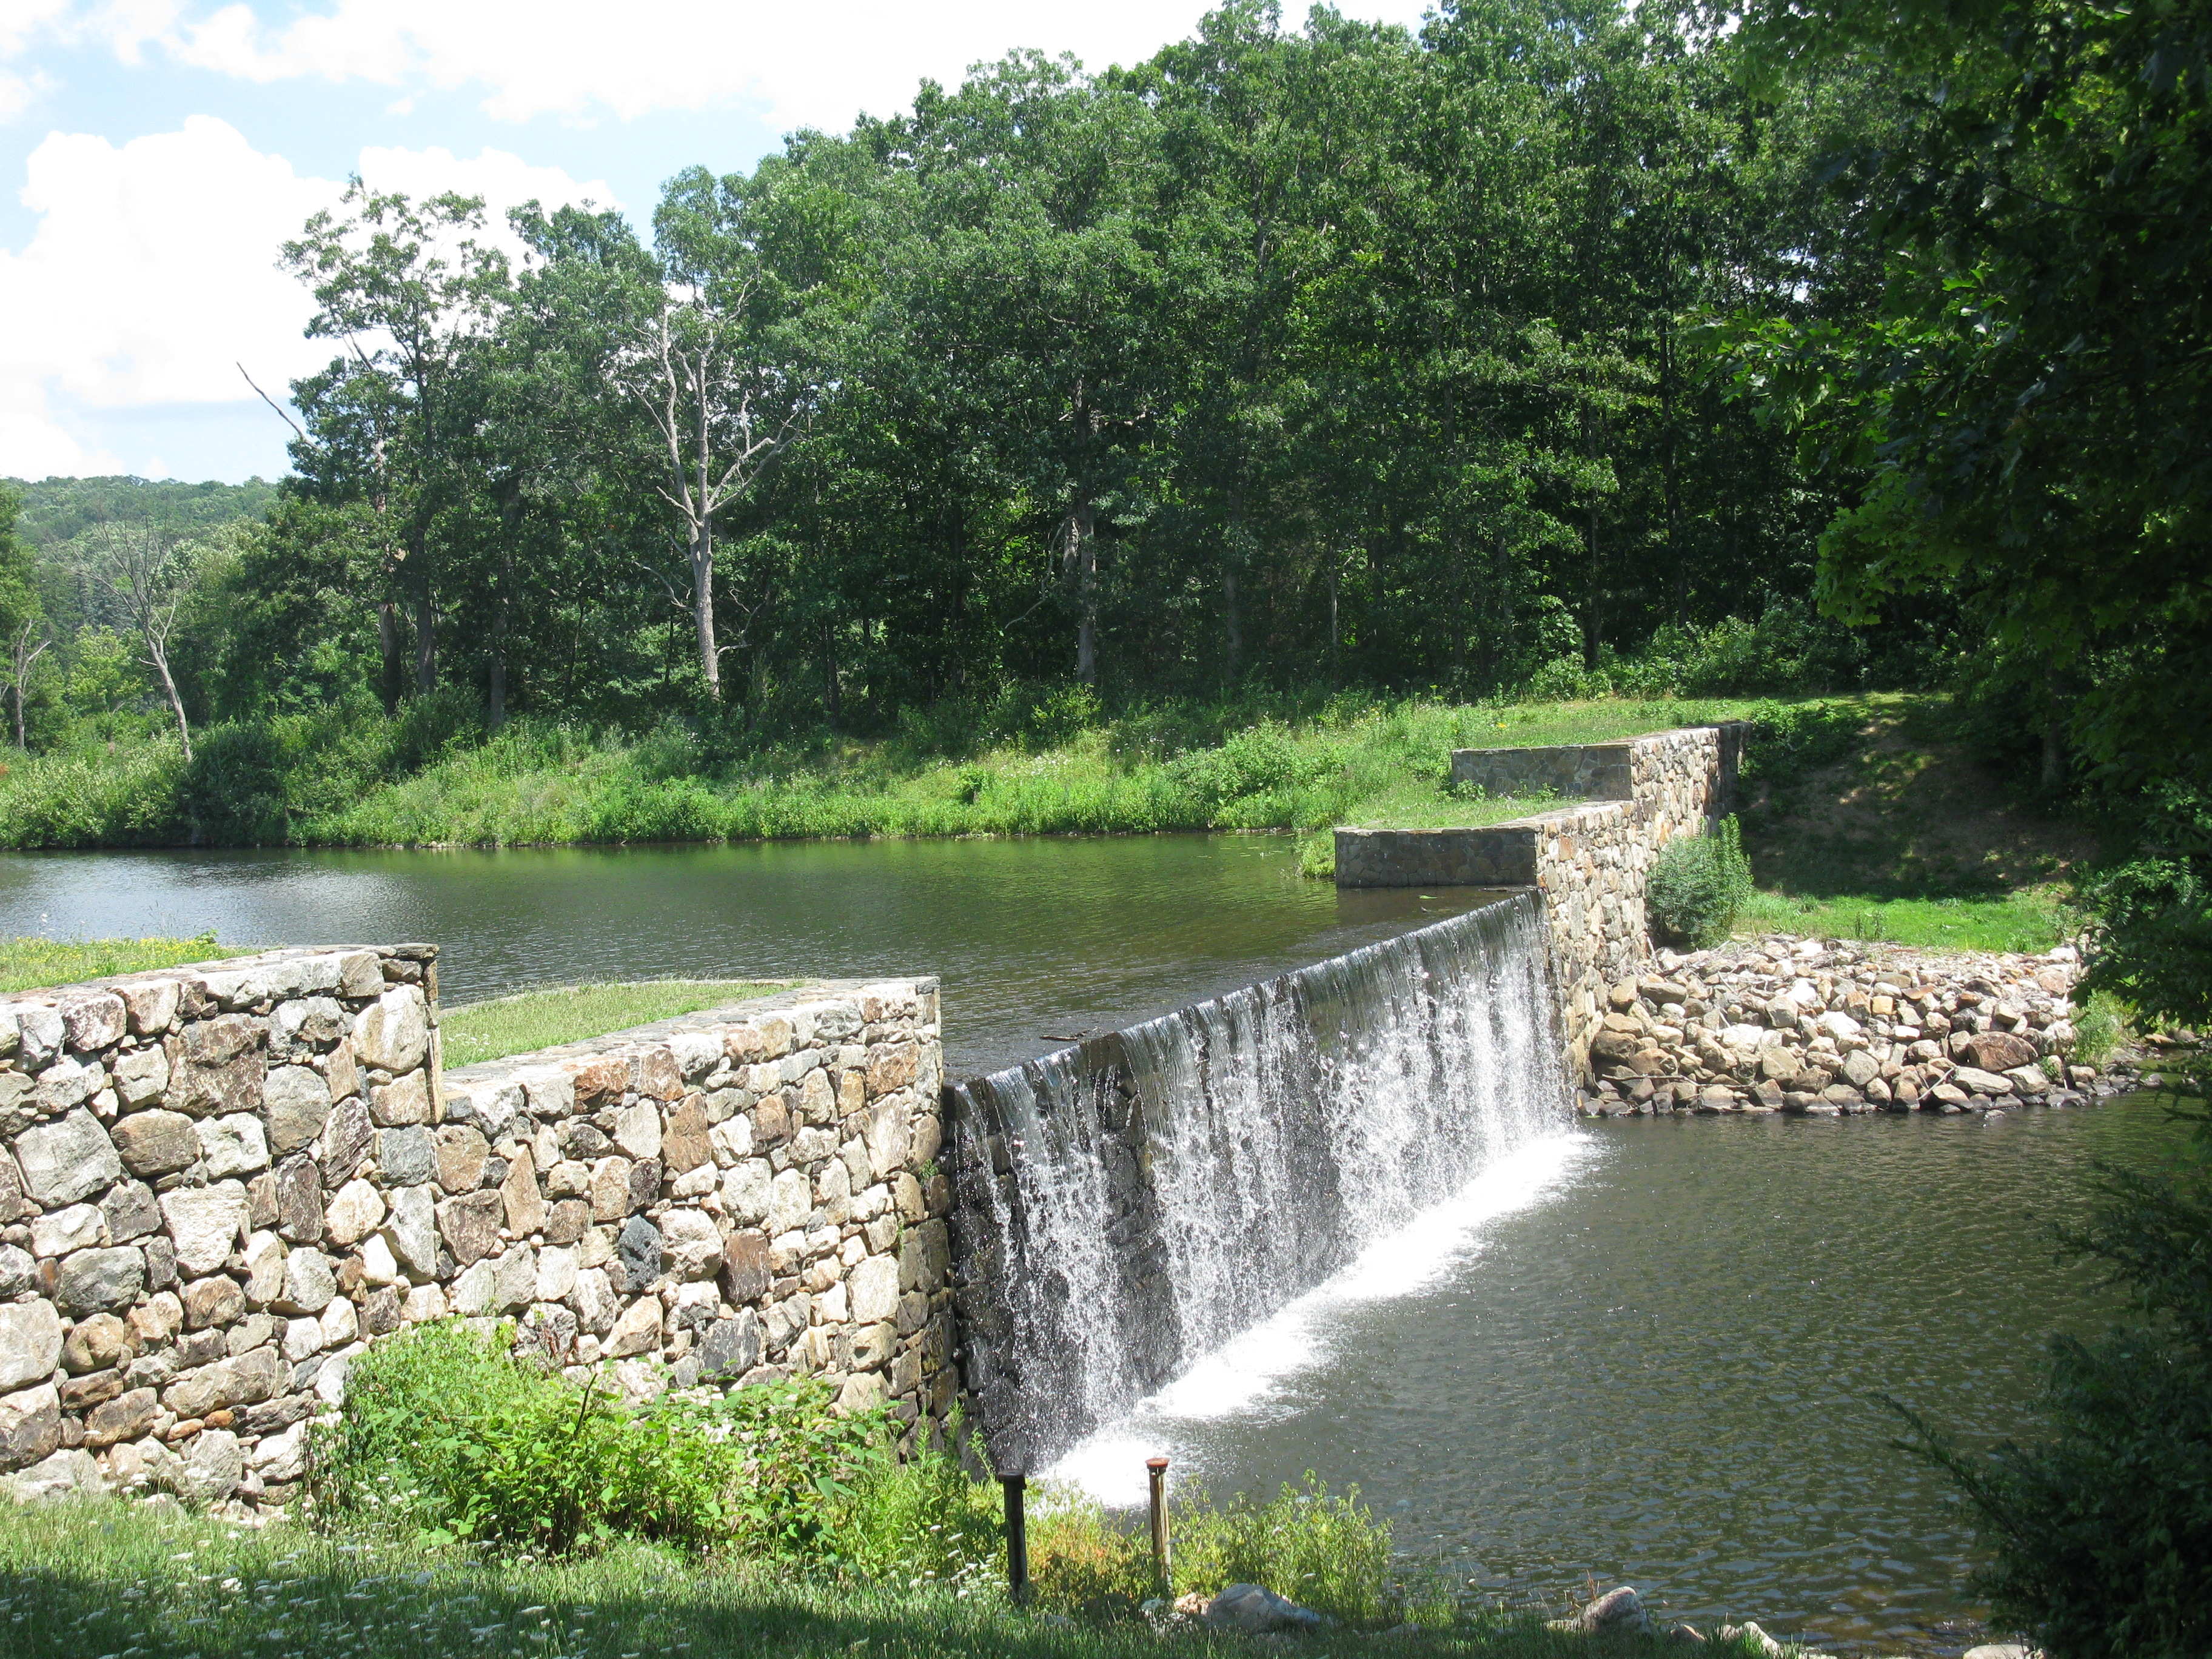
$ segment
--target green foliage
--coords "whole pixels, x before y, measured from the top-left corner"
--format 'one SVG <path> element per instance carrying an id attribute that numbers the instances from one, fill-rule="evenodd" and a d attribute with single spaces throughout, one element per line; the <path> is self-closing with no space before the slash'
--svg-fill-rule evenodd
<path id="1" fill-rule="evenodd" d="M 1182 1494 L 1175 1517 L 1175 1567 L 1180 1583 L 1210 1591 L 1231 1583 L 1258 1583 L 1315 1609 L 1352 1622 L 1370 1624 L 1405 1612 L 1403 1588 L 1396 1583 L 1389 1527 L 1362 1503 L 1356 1486 L 1335 1495 L 1310 1470 L 1299 1484 L 1285 1483 L 1273 1498 L 1260 1504 L 1240 1493 L 1225 1506 L 1213 1507 L 1201 1489 Z"/>
<path id="2" fill-rule="evenodd" d="M 2074 1022 L 2075 1032 L 2075 1058 L 2084 1064 L 2100 1065 L 2127 1042 L 2131 1024 L 2124 1005 L 2108 993 L 2090 991 L 2082 999 Z"/>
<path id="3" fill-rule="evenodd" d="M 2153 1172 L 2096 1165 L 2088 1220 L 2059 1234 L 2068 1252 L 2099 1261 L 2127 1292 L 2138 1319 L 2093 1342 L 2054 1339 L 2038 1439 L 1978 1455 L 1962 1450 L 1914 1413 L 1897 1406 L 1912 1430 L 1905 1444 L 1953 1476 L 1973 1508 L 1990 1561 L 1977 1577 L 1999 1626 L 2020 1631 L 2052 1659 L 2181 1659 L 2212 1650 L 2212 1612 L 2201 1593 L 2201 1565 L 2212 1553 L 2212 1119 L 2201 1106 L 2184 1111 L 2196 1132 L 2175 1169 Z"/>
<path id="4" fill-rule="evenodd" d="M 378 1522 L 404 1536 L 492 1541 L 560 1552 L 602 1547 L 622 1537 L 699 1544 L 733 1542 L 760 1552 L 815 1551 L 829 1534 L 851 1480 L 882 1460 L 883 1425 L 874 1415 L 835 1415 L 830 1390 L 816 1378 L 736 1390 L 720 1399 L 671 1395 L 633 1413 L 596 1378 L 580 1385 L 513 1356 L 508 1327 L 484 1332 L 453 1320 L 414 1327 L 369 1348 L 353 1363 L 343 1413 L 315 1431 L 313 1487 L 321 1513 Z"/>
<path id="5" fill-rule="evenodd" d="M 1425 1621 L 1450 1622 L 1450 1601 L 1393 1555 L 1391 1529 L 1360 1501 L 1357 1487 L 1335 1495 L 1310 1471 L 1300 1483 L 1285 1483 L 1273 1498 L 1260 1503 L 1242 1493 L 1217 1507 L 1201 1487 L 1179 1489 L 1170 1500 L 1173 1589 L 1210 1596 L 1231 1583 L 1258 1583 L 1331 1616 L 1368 1627 L 1417 1616 Z M 1148 1532 L 1107 1511 L 1079 1491 L 1054 1488 L 1046 1492 L 1030 1523 L 1030 1565 L 1040 1598 L 1046 1605 L 1079 1610 L 1110 1596 L 1134 1602 L 1158 1593 Z"/>
<path id="6" fill-rule="evenodd" d="M 2085 900 L 2099 913 L 2094 947 L 2084 984 L 2091 992 L 2111 992 L 2151 1019 L 2186 1025 L 2212 1022 L 2212 794 L 2174 781 L 2153 790 L 2136 856 L 2096 871 L 2083 884 Z"/>
<path id="7" fill-rule="evenodd" d="M 1652 928 L 1669 941 L 1695 947 L 1707 946 L 1724 938 L 1753 893 L 1750 866 L 1743 853 L 1737 820 L 1730 815 L 1705 835 L 1677 836 L 1661 849 L 1650 871 L 1646 895 L 1646 911 Z"/>

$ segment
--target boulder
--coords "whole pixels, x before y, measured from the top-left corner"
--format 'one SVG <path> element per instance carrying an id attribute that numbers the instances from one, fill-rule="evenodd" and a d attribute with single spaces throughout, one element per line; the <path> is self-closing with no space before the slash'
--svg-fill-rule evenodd
<path id="1" fill-rule="evenodd" d="M 1649 1634 L 1653 1629 L 1652 1622 L 1635 1589 L 1622 1585 L 1593 1601 L 1571 1617 L 1550 1622 L 1550 1628 L 1571 1633 L 1588 1635 Z"/>
<path id="2" fill-rule="evenodd" d="M 235 1113 L 201 1121 L 196 1127 L 201 1153 L 210 1177 L 250 1175 L 270 1166 L 270 1158 L 262 1125 L 251 1113 Z"/>
<path id="3" fill-rule="evenodd" d="M 263 1091 L 271 1151 L 278 1158 L 309 1146 L 322 1132 L 332 1108 L 331 1091 L 323 1077 L 304 1066 L 283 1066 L 270 1071 L 264 1081 Z"/>
<path id="4" fill-rule="evenodd" d="M 61 1422 L 58 1392 L 50 1382 L 0 1396 L 0 1468 L 14 1469 L 39 1462 L 57 1449 L 60 1444 Z"/>
<path id="5" fill-rule="evenodd" d="M 1259 1584 L 1237 1583 L 1226 1586 L 1208 1602 L 1201 1617 L 1209 1628 L 1243 1635 L 1259 1635 L 1279 1632 L 1306 1632 L 1319 1629 L 1323 1620 L 1320 1613 L 1296 1603 Z"/>
<path id="6" fill-rule="evenodd" d="M 436 1273 L 438 1243 L 434 1197 L 427 1184 L 400 1188 L 390 1194 L 391 1214 L 380 1235 L 390 1247 L 397 1261 L 419 1279 L 428 1279 Z"/>
<path id="7" fill-rule="evenodd" d="M 1954 1068 L 1952 1078 L 1953 1084 L 1976 1095 L 1991 1097 L 2002 1096 L 2012 1092 L 2012 1085 L 2006 1078 L 1971 1066 L 1960 1065 Z"/>
<path id="8" fill-rule="evenodd" d="M 377 1001 L 361 1013 L 352 1036 L 358 1056 L 365 1064 L 397 1074 L 408 1072 L 421 1065 L 428 1049 L 429 1028 L 427 1006 L 420 988 L 404 984 L 390 987 Z"/>
<path id="9" fill-rule="evenodd" d="M 64 1338 L 60 1319 L 52 1304 L 41 1299 L 0 1306 L 0 1394 L 46 1380 L 60 1363 Z"/>
<path id="10" fill-rule="evenodd" d="M 56 1276 L 55 1300 L 61 1307 L 79 1316 L 105 1310 L 130 1304 L 145 1287 L 147 1264 L 140 1249 L 126 1246 L 82 1250 L 63 1260 Z"/>
<path id="11" fill-rule="evenodd" d="M 1986 1032 L 1970 1036 L 1958 1050 L 1969 1065 L 1990 1073 L 2002 1073 L 2033 1063 L 2039 1057 L 2035 1045 L 2025 1037 L 2005 1032 Z"/>
<path id="12" fill-rule="evenodd" d="M 659 1350 L 661 1340 L 661 1308 L 657 1297 L 641 1297 L 616 1319 L 603 1345 L 602 1352 L 606 1356 L 618 1358 Z"/>
<path id="13" fill-rule="evenodd" d="M 125 1165 L 136 1176 L 151 1176 L 185 1169 L 199 1157 L 199 1146 L 191 1119 L 182 1114 L 161 1109 L 149 1109 L 123 1117 L 112 1130 L 112 1140 Z"/>
<path id="14" fill-rule="evenodd" d="M 107 1496 L 107 1486 L 96 1461 L 83 1449 L 63 1449 L 9 1477 L 7 1483 L 18 1502 L 43 1502 L 81 1496 L 93 1498 Z"/>
<path id="15" fill-rule="evenodd" d="M 1754 1621 L 1747 1621 L 1744 1625 L 1724 1624 L 1718 1633 L 1722 1640 L 1735 1642 L 1739 1646 L 1762 1656 L 1764 1659 L 1784 1659 L 1789 1650 L 1779 1642 L 1768 1634 Z"/>
<path id="16" fill-rule="evenodd" d="M 27 1194 L 43 1206 L 64 1205 L 90 1197 L 124 1176 L 124 1167 L 112 1143 L 92 1113 L 79 1108 L 56 1120 L 26 1129 L 15 1139 L 15 1150 Z"/>

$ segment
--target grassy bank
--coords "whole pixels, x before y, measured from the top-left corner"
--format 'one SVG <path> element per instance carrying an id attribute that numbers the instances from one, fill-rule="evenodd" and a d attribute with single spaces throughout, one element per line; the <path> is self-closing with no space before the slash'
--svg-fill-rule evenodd
<path id="1" fill-rule="evenodd" d="M 1278 717 L 1263 708 L 1142 709 L 1112 718 L 1085 713 L 1010 735 L 909 734 L 873 741 L 838 741 L 793 751 L 737 748 L 677 725 L 635 738 L 517 722 L 489 738 L 461 724 L 441 735 L 414 714 L 370 732 L 311 715 L 202 733 L 191 764 L 164 738 L 31 757 L 0 775 L 0 845 L 25 848 L 189 843 L 333 846 L 507 845 L 1268 829 L 1312 830 L 1343 822 L 1419 822 L 1443 807 L 1451 747 L 1594 741 L 1664 726 L 1746 715 L 1764 706 L 1743 701 L 1597 701 L 1498 706 L 1342 699 Z"/>
<path id="2" fill-rule="evenodd" d="M 787 988 L 781 981 L 664 980 L 556 987 L 447 1008 L 439 1017 L 443 1064 L 459 1066 L 589 1039 L 613 1032 L 772 994 Z"/>
<path id="3" fill-rule="evenodd" d="M 544 1560 L 277 1524 L 254 1529 L 112 1500 L 17 1509 L 0 1534 L 0 1656 L 33 1659 L 131 1655 L 149 1659 L 451 1659 L 459 1655 L 559 1659 L 790 1656 L 790 1659 L 929 1659 L 951 1653 L 983 1659 L 1120 1659 L 1121 1656 L 1250 1654 L 1249 1641 L 1185 1631 L 1165 1638 L 1136 1618 L 1103 1623 L 1008 1607 L 1001 1582 L 933 1585 L 625 1544 L 593 1557 Z M 1545 1631 L 1538 1616 L 1499 1614 L 1381 1637 L 1337 1632 L 1327 1649 L 1440 1659 L 1566 1659 L 1594 1651 L 1590 1642 Z M 1606 1644 L 1614 1659 L 1657 1659 L 1683 1644 L 1659 1638 Z M 1698 1651 L 1737 1659 L 1728 1645 Z"/>
<path id="4" fill-rule="evenodd" d="M 59 940 L 39 935 L 0 939 L 0 994 L 56 986 L 243 954 L 252 947 L 223 946 L 212 933 L 188 939 L 161 938 Z"/>

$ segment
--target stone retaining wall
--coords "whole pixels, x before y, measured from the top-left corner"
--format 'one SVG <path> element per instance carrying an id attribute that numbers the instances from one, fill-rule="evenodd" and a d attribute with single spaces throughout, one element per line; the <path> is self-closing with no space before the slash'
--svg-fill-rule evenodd
<path id="1" fill-rule="evenodd" d="M 1685 956 L 1660 952 L 1655 969 L 1609 985 L 1602 1027 L 1592 1048 L 1595 1075 L 1581 1092 L 1581 1110 L 1599 1116 L 1674 1113 L 1832 1115 L 1876 1111 L 1986 1114 L 2033 1105 L 2066 1105 L 2112 1087 L 2094 1067 L 2075 1063 L 2071 1001 L 2078 963 L 2070 946 L 2041 956 L 1945 953 L 1778 935 Z"/>
<path id="2" fill-rule="evenodd" d="M 945 1181 L 934 1176 L 940 1061 L 934 980 L 817 987 L 441 1077 L 434 945 L 284 951 L 0 999 L 0 1466 L 62 1485 L 158 1483 L 198 1498 L 286 1499 L 303 1474 L 307 1419 L 342 1395 L 347 1363 L 374 1336 L 443 1314 L 507 1314 L 564 1364 L 610 1358 L 634 1396 L 712 1373 L 770 1378 L 797 1369 L 828 1374 L 848 1405 L 887 1399 L 902 1419 L 942 1419 L 952 1399 Z"/>
<path id="3" fill-rule="evenodd" d="M 1747 724 L 1739 722 L 1658 732 L 1607 744 L 1540 748 L 1456 750 L 1452 757 L 1453 777 L 1492 794 L 1587 792 L 1597 797 L 1486 828 L 1419 830 L 1341 829 L 1334 833 L 1339 886 L 1533 885 L 1544 895 L 1566 1049 L 1572 1071 L 1588 1076 L 1590 1043 L 1604 1018 L 1606 989 L 1651 960 L 1644 898 L 1650 864 L 1661 847 L 1732 809 Z"/>

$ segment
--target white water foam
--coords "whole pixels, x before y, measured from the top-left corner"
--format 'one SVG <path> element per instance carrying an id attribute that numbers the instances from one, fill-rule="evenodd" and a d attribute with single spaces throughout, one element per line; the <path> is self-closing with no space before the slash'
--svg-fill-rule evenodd
<path id="1" fill-rule="evenodd" d="M 1242 1417 L 1264 1419 L 1294 1413 L 1285 1385 L 1296 1376 L 1330 1364 L 1343 1313 L 1352 1307 L 1414 1295 L 1481 1250 L 1487 1224 L 1547 1201 L 1562 1191 L 1596 1152 L 1589 1135 L 1569 1131 L 1524 1146 L 1485 1170 L 1455 1194 L 1368 1247 L 1349 1266 L 1267 1319 L 1231 1340 L 1125 1414 L 1072 1446 L 1042 1474 L 1045 1480 L 1075 1486 L 1112 1507 L 1140 1506 L 1146 1499 L 1146 1458 L 1165 1454 L 1175 1461 L 1179 1474 L 1205 1474 L 1204 1462 L 1190 1444 L 1192 1426 Z"/>

